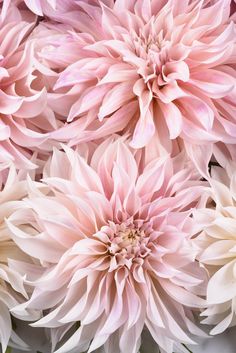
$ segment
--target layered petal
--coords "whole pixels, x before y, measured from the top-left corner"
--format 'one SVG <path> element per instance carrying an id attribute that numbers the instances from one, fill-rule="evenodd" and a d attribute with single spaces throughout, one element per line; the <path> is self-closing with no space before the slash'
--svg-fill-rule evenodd
<path id="1" fill-rule="evenodd" d="M 18 268 L 27 272 L 26 284 L 33 290 L 29 300 L 11 310 L 16 316 L 24 318 L 26 312 L 38 310 L 45 314 L 32 326 L 47 327 L 51 333 L 53 345 L 57 345 L 56 352 L 80 352 L 101 349 L 108 352 L 111 347 L 116 352 L 124 353 L 132 340 L 133 353 L 139 352 L 142 331 L 146 325 L 156 343 L 166 352 L 172 353 L 175 342 L 193 343 L 193 333 L 202 334 L 195 326 L 191 310 L 199 310 L 205 306 L 206 272 L 200 268 L 196 259 L 196 249 L 192 246 L 191 237 L 196 233 L 192 218 L 193 209 L 197 207 L 207 188 L 184 153 L 173 159 L 168 156 L 143 164 L 144 157 L 129 147 L 129 141 L 123 137 L 114 136 L 91 151 L 92 145 L 75 150 L 64 146 L 65 153 L 55 149 L 52 157 L 46 164 L 42 186 L 49 188 L 49 192 L 40 194 L 38 188 L 31 188 L 29 195 L 22 202 L 22 207 L 9 216 L 7 222 L 8 228 L 16 244 L 27 254 L 35 259 L 37 266 L 27 263 L 18 263 Z M 63 333 L 73 327 L 70 336 L 62 343 Z M 160 336 L 155 333 L 161 331 Z"/>

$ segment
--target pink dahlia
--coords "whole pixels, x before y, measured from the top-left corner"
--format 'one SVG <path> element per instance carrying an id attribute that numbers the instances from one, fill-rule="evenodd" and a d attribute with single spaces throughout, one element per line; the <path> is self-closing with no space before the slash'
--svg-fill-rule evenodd
<path id="1" fill-rule="evenodd" d="M 77 1 L 77 11 L 72 11 L 71 18 L 65 15 L 64 22 L 74 27 L 73 39 L 78 49 L 76 60 L 61 73 L 55 87 L 56 92 L 71 96 L 72 92 L 76 93 L 77 100 L 71 106 L 67 121 L 73 123 L 56 132 L 52 137 L 64 140 L 70 139 L 72 145 L 84 140 L 97 139 L 97 129 L 99 137 L 105 136 L 109 133 L 127 130 L 132 134 L 131 146 L 137 148 L 147 145 L 153 136 L 162 140 L 164 145 L 169 139 L 173 140 L 179 137 L 190 145 L 206 144 L 210 150 L 212 142 L 221 141 L 225 143 L 235 143 L 236 134 L 235 111 L 235 85 L 236 81 L 235 62 L 235 47 L 236 39 L 234 22 L 230 20 L 230 0 L 206 1 L 162 1 L 158 0 L 114 1 Z"/>
<path id="2" fill-rule="evenodd" d="M 50 125 L 48 117 L 45 117 L 46 97 L 46 90 L 44 86 L 39 90 L 34 87 L 34 71 L 36 70 L 34 64 L 34 45 L 32 41 L 27 40 L 35 25 L 35 17 L 28 11 L 24 11 L 20 12 L 13 4 L 7 9 L 7 13 L 4 19 L 0 19 L 0 117 L 0 164 L 8 162 L 14 162 L 17 168 L 27 169 L 35 167 L 29 160 L 34 149 L 35 149 L 46 140 L 48 125 Z"/>
<path id="3" fill-rule="evenodd" d="M 212 168 L 211 192 L 209 202 L 207 207 L 194 212 L 195 220 L 203 230 L 196 239 L 196 243 L 199 248 L 199 261 L 207 267 L 211 276 L 207 289 L 207 300 L 209 308 L 201 314 L 208 317 L 202 321 L 208 324 L 215 325 L 211 332 L 213 334 L 217 334 L 223 332 L 227 327 L 236 325 L 236 164 L 227 166 L 227 171 L 218 167 Z"/>
<path id="4" fill-rule="evenodd" d="M 173 353 L 173 346 L 181 347 L 180 343 L 193 343 L 194 337 L 203 334 L 195 322 L 194 317 L 205 304 L 204 300 L 206 275 L 195 259 L 196 254 L 190 240 L 195 231 L 195 225 L 191 216 L 193 209 L 201 205 L 201 196 L 205 189 L 204 183 L 198 180 L 192 165 L 188 164 L 182 154 L 173 159 L 168 157 L 156 159 L 145 166 L 140 150 L 135 152 L 129 148 L 123 138 L 106 140 L 93 152 L 85 147 L 78 152 L 65 147 L 65 153 L 55 149 L 52 157 L 46 165 L 44 183 L 51 189 L 47 195 L 33 192 L 31 188 L 29 197 L 22 202 L 22 208 L 9 217 L 7 222 L 15 242 L 23 251 L 34 258 L 35 265 L 17 264 L 17 270 L 26 275 L 26 283 L 33 288 L 33 293 L 29 301 L 15 308 L 14 312 L 19 316 L 31 309 L 42 311 L 42 318 L 33 325 L 50 328 L 53 350 L 59 353 L 93 351 L 125 353 L 129 346 L 129 352 L 137 353 L 140 347 L 142 331 L 147 329 L 163 352 Z"/>

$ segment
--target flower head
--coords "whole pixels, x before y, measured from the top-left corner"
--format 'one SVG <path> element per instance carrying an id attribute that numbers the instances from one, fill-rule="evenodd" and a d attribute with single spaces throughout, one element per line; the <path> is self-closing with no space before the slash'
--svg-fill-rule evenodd
<path id="1" fill-rule="evenodd" d="M 35 26 L 35 17 L 27 10 L 21 11 L 13 4 L 9 4 L 7 10 L 3 7 L 2 12 L 6 10 L 6 16 L 0 19 L 0 120 L 0 164 L 14 162 L 16 167 L 23 170 L 35 168 L 35 165 L 30 161 L 33 151 L 47 139 L 47 133 L 51 122 L 46 113 L 46 91 L 45 87 L 36 88 L 34 84 L 34 73 L 36 70 L 34 63 L 34 43 L 28 39 Z"/>
<path id="2" fill-rule="evenodd" d="M 218 167 L 212 168 L 212 178 L 210 181 L 212 188 L 209 203 L 207 207 L 196 211 L 194 215 L 196 221 L 203 230 L 195 241 L 199 249 L 199 261 L 207 267 L 211 276 L 207 289 L 207 300 L 209 308 L 201 314 L 208 317 L 202 321 L 208 324 L 215 325 L 211 332 L 213 334 L 217 334 L 224 331 L 228 327 L 236 324 L 236 236 L 236 166 L 232 164 L 225 169 Z"/>
<path id="3" fill-rule="evenodd" d="M 27 296 L 24 286 L 23 278 L 18 272 L 9 266 L 9 262 L 20 261 L 25 261 L 29 262 L 29 257 L 21 251 L 18 247 L 12 240 L 9 232 L 4 221 L 4 217 L 8 217 L 17 209 L 19 209 L 19 202 L 27 193 L 26 181 L 21 181 L 19 177 L 16 173 L 14 167 L 11 167 L 9 171 L 5 186 L 1 187 L 0 196 L 0 323 L 1 321 L 0 330 L 0 343 L 2 347 L 2 351 L 5 352 L 10 339 L 10 344 L 14 344 L 23 349 L 27 348 L 26 344 L 20 339 L 12 329 L 12 323 L 10 314 L 10 310 L 15 306 L 21 302 L 24 301 Z"/>
<path id="4" fill-rule="evenodd" d="M 203 144 L 221 141 L 225 143 L 235 143 L 234 101 L 235 97 L 235 55 L 235 24 L 230 19 L 230 0 L 206 1 L 193 2 L 142 0 L 124 2 L 124 0 L 101 2 L 78 2 L 77 10 L 72 11 L 71 19 L 65 15 L 64 22 L 74 27 L 73 39 L 78 49 L 77 59 L 61 72 L 55 86 L 56 92 L 63 92 L 69 99 L 74 93 L 77 98 L 69 110 L 68 122 L 73 121 L 75 129 L 69 124 L 51 136 L 65 140 L 70 139 L 71 145 L 86 140 L 96 139 L 98 129 L 99 137 L 106 136 L 111 133 L 127 130 L 132 134 L 131 145 L 136 148 L 146 146 L 152 137 L 161 138 L 163 142 L 181 137 L 187 144 Z M 58 20 L 63 21 L 62 17 Z"/>
<path id="5" fill-rule="evenodd" d="M 46 165 L 44 182 L 49 186 L 50 191 L 47 195 L 31 192 L 30 196 L 22 202 L 24 206 L 24 218 L 21 212 L 16 211 L 7 221 L 14 240 L 23 251 L 38 261 L 35 267 L 23 265 L 27 277 L 25 282 L 33 287 L 33 293 L 29 301 L 13 309 L 19 315 L 29 309 L 41 310 L 45 315 L 33 326 L 49 327 L 51 331 L 53 349 L 71 328 L 71 336 L 55 351 L 60 352 L 91 352 L 100 347 L 106 352 L 127 352 L 127 343 L 133 353 L 137 353 L 141 343 L 141 334 L 145 326 L 163 351 L 172 353 L 174 344 L 193 343 L 193 337 L 202 333 L 194 322 L 194 312 L 205 306 L 204 300 L 206 273 L 195 260 L 196 253 L 191 244 L 191 237 L 196 230 L 191 216 L 193 208 L 199 205 L 205 185 L 199 179 L 192 165 L 186 162 L 184 154 L 178 155 L 174 160 L 169 157 L 159 158 L 145 165 L 141 151 L 132 151 L 123 138 L 105 140 L 93 153 L 92 146 L 81 147 L 79 152 L 65 147 L 65 152 L 54 150 L 53 156 Z"/>

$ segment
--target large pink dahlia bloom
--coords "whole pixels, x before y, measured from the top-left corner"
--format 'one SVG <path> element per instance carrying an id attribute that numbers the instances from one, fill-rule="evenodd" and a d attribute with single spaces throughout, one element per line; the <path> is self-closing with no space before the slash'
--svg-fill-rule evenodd
<path id="1" fill-rule="evenodd" d="M 77 95 L 77 100 L 71 107 L 68 117 L 68 122 L 78 119 L 53 135 L 53 137 L 66 140 L 70 137 L 72 145 L 87 139 L 94 139 L 99 128 L 99 136 L 108 134 L 109 128 L 116 132 L 126 129 L 132 133 L 131 145 L 136 148 L 145 146 L 153 136 L 160 138 L 165 146 L 165 141 L 179 137 L 190 144 L 201 144 L 218 141 L 235 144 L 236 133 L 235 112 L 235 49 L 236 35 L 234 22 L 230 20 L 230 0 L 206 1 L 173 1 L 159 0 L 113 1 L 99 1 L 78 1 L 77 10 L 72 11 L 70 16 L 65 16 L 64 22 L 73 26 L 76 32 L 71 38 L 78 47 L 77 59 L 61 73 L 55 86 L 56 92 L 68 93 L 68 100 L 71 96 L 73 90 Z M 63 21 L 62 17 L 57 19 Z"/>
<path id="2" fill-rule="evenodd" d="M 199 248 L 199 261 L 207 267 L 211 275 L 207 289 L 207 299 L 209 308 L 201 314 L 208 317 L 202 321 L 215 326 L 210 333 L 217 334 L 224 331 L 227 327 L 236 325 L 236 165 L 232 164 L 227 166 L 227 171 L 218 167 L 212 169 L 213 178 L 210 182 L 212 187 L 209 206 L 201 210 L 197 210 L 194 214 L 196 222 L 204 229 L 196 239 L 196 243 Z"/>
<path id="3" fill-rule="evenodd" d="M 168 157 L 156 159 L 145 166 L 140 151 L 133 153 L 122 138 L 116 140 L 108 139 L 93 152 L 91 148 L 80 148 L 80 152 L 65 148 L 66 153 L 55 150 L 51 159 L 46 166 L 44 183 L 49 186 L 50 192 L 46 195 L 33 192 L 31 188 L 29 197 L 22 202 L 23 209 L 15 212 L 7 222 L 15 242 L 26 253 L 36 259 L 35 266 L 18 263 L 16 267 L 22 274 L 26 273 L 26 283 L 34 288 L 30 300 L 14 309 L 19 317 L 29 309 L 33 309 L 43 311 L 43 317 L 33 325 L 50 328 L 53 348 L 57 353 L 70 352 L 124 352 L 137 353 L 140 347 L 142 330 L 146 327 L 163 352 L 173 353 L 174 344 L 193 343 L 193 338 L 202 333 L 195 323 L 195 313 L 206 304 L 204 300 L 206 274 L 195 259 L 196 252 L 191 244 L 191 237 L 194 233 L 195 226 L 191 216 L 193 208 L 201 204 L 201 196 L 205 187 L 203 183 L 197 179 L 194 168 L 186 162 L 183 153 L 173 160 Z M 65 334 L 71 329 L 70 336 L 65 339 Z M 64 344 L 54 347 L 62 340 Z"/>

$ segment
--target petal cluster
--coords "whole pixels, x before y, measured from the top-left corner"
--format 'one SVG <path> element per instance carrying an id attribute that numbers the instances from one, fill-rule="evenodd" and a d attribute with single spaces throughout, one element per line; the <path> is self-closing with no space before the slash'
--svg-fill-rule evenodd
<path id="1" fill-rule="evenodd" d="M 208 284 L 207 291 L 207 299 L 209 307 L 202 315 L 208 317 L 202 321 L 208 324 L 215 325 L 211 332 L 213 334 L 217 334 L 224 331 L 228 327 L 236 324 L 236 236 L 236 165 L 232 164 L 225 170 L 218 167 L 212 171 L 214 177 L 211 181 L 211 190 L 209 203 L 208 207 L 196 211 L 195 216 L 196 222 L 202 227 L 203 231 L 196 239 L 196 243 L 200 250 L 199 261 L 208 267 L 211 277 Z"/>
<path id="2" fill-rule="evenodd" d="M 51 9 L 56 10 L 57 0 L 19 0 L 21 1 L 13 0 L 1 0 L 2 4 L 2 13 L 1 15 L 3 19 L 6 15 L 7 17 L 8 10 L 12 2 L 13 3 L 16 5 L 22 5 L 22 3 L 26 3 L 24 4 L 35 14 L 39 16 L 43 16 L 43 14 L 47 12 L 48 9 Z"/>
<path id="3" fill-rule="evenodd" d="M 57 106 L 62 94 L 50 96 L 51 89 L 55 84 L 59 74 L 53 70 L 59 69 L 53 65 L 52 61 L 47 62 L 41 53 L 51 49 L 52 43 L 65 41 L 63 51 L 67 50 L 66 41 L 69 37 L 68 31 L 72 29 L 67 26 L 40 26 L 39 7 L 46 8 L 50 17 L 50 11 L 56 11 L 52 1 L 34 2 L 26 2 L 29 8 L 22 2 L 16 1 L 4 1 L 0 5 L 1 14 L 0 19 L 0 41 L 1 45 L 0 58 L 0 94 L 1 98 L 0 109 L 0 166 L 8 166 L 13 162 L 17 169 L 24 171 L 35 169 L 43 164 L 52 150 L 52 145 L 57 145 L 57 141 L 50 139 L 50 132 L 58 129 L 66 122 L 67 108 L 62 108 L 60 114 L 57 114 L 58 110 L 53 108 Z M 57 11 L 63 14 L 64 8 L 59 6 Z M 67 107 L 71 99 L 66 99 Z M 65 60 L 63 60 L 63 70 L 65 67 Z M 72 46 L 69 51 L 73 51 Z"/>
<path id="4" fill-rule="evenodd" d="M 185 344 L 197 343 L 202 333 L 199 316 L 205 316 L 203 323 L 213 325 L 211 334 L 217 334 L 236 324 L 236 107 L 236 27 L 235 0 L 0 0 L 0 344 L 2 353 L 8 352 L 7 346 L 30 349 L 17 334 L 19 327 L 15 326 L 18 321 L 30 321 L 36 333 L 39 327 L 44 328 L 54 353 L 128 353 L 147 352 L 147 339 L 152 347 L 148 353 L 188 353 Z"/>
<path id="5" fill-rule="evenodd" d="M 18 315 L 28 309 L 40 310 L 46 314 L 33 326 L 50 327 L 53 348 L 73 326 L 74 332 L 64 345 L 58 346 L 56 352 L 93 352 L 101 346 L 104 352 L 127 352 L 127 343 L 133 353 L 138 353 L 141 343 L 140 339 L 144 326 L 148 328 L 153 338 L 163 351 L 172 353 L 175 342 L 194 343 L 194 335 L 199 335 L 201 331 L 195 324 L 193 312 L 205 306 L 204 298 L 207 275 L 195 259 L 196 253 L 191 245 L 190 239 L 194 233 L 194 227 L 191 216 L 193 208 L 201 203 L 201 196 L 205 187 L 204 183 L 198 180 L 192 165 L 187 166 L 183 154 L 173 160 L 169 158 L 160 158 L 146 165 L 142 165 L 140 155 L 130 150 L 122 138 L 106 140 L 91 154 L 65 148 L 66 152 L 54 151 L 52 158 L 46 166 L 44 182 L 50 187 L 50 193 L 46 195 L 32 194 L 23 202 L 25 211 L 16 211 L 8 220 L 8 226 L 16 243 L 24 252 L 40 261 L 40 275 L 37 279 L 27 278 L 28 283 L 34 287 L 32 296 L 28 302 L 16 308 Z M 27 218 L 27 230 L 23 229 Z M 182 165 L 186 165 L 186 169 L 180 170 Z M 29 267 L 27 275 L 33 271 Z"/>
<path id="6" fill-rule="evenodd" d="M 73 42 L 78 46 L 78 53 L 74 61 L 61 72 L 54 88 L 58 91 L 68 92 L 68 100 L 72 93 L 72 87 L 78 98 L 71 106 L 67 121 L 74 121 L 74 126 L 78 127 L 77 135 L 69 125 L 53 136 L 61 139 L 70 137 L 70 143 L 74 144 L 87 139 L 95 139 L 98 128 L 100 137 L 126 129 L 132 134 L 131 145 L 136 148 L 144 147 L 154 135 L 164 140 L 173 140 L 179 137 L 188 143 L 203 144 L 219 141 L 235 143 L 235 67 L 235 24 L 230 18 L 230 0 L 209 3 L 208 1 L 192 2 L 139 0 L 126 3 L 120 0 L 96 3 L 92 5 L 86 2 L 80 2 L 70 18 L 65 16 L 63 20 L 74 28 Z"/>
<path id="7" fill-rule="evenodd" d="M 32 74 L 34 70 L 34 48 L 32 42 L 26 40 L 34 28 L 35 24 L 34 20 L 29 13 L 21 14 L 15 5 L 8 6 L 7 16 L 0 21 L 0 101 L 0 164 L 14 162 L 16 167 L 22 169 L 30 169 L 35 168 L 34 164 L 29 161 L 31 157 L 33 149 L 43 142 L 45 138 L 42 132 L 48 129 L 46 126 L 41 129 L 40 124 L 43 120 L 42 116 L 36 119 L 44 110 L 46 103 L 46 89 L 37 90 L 31 85 L 34 78 Z"/>
<path id="8" fill-rule="evenodd" d="M 29 261 L 29 257 L 20 250 L 10 237 L 10 233 L 4 221 L 5 217 L 9 217 L 15 210 L 19 209 L 20 205 L 19 201 L 27 194 L 26 182 L 20 179 L 16 173 L 13 166 L 9 171 L 5 185 L 0 192 L 0 343 L 2 347 L 2 351 L 5 352 L 10 339 L 11 341 L 11 345 L 16 346 L 22 349 L 27 349 L 27 345 L 20 339 L 12 329 L 12 322 L 9 310 L 11 309 L 21 302 L 25 301 L 27 297 L 27 294 L 24 287 L 24 281 L 22 275 L 15 269 L 9 267 L 9 262 L 20 261 Z"/>

